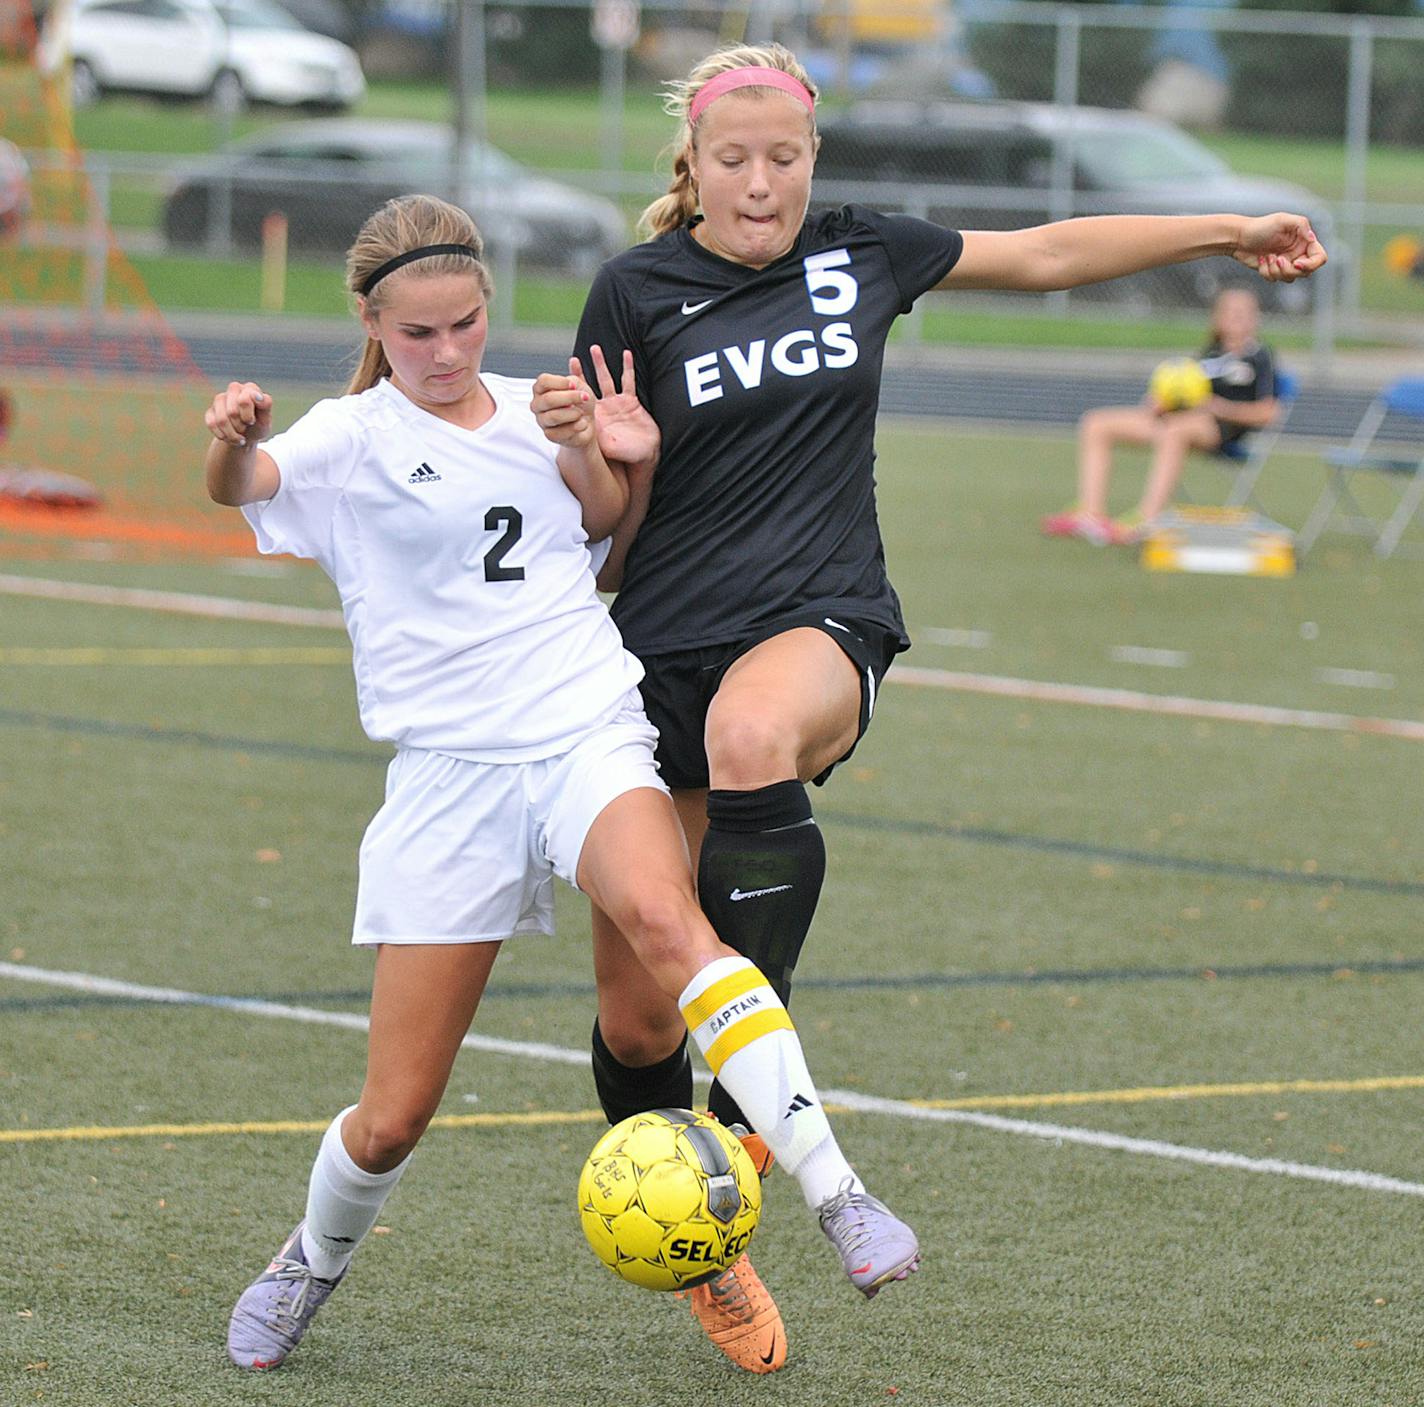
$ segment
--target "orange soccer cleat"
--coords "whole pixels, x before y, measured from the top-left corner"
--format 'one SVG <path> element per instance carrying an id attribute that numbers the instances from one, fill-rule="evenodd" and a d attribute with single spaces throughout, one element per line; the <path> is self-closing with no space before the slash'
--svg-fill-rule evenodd
<path id="1" fill-rule="evenodd" d="M 786 1363 L 787 1345 L 783 1321 L 774 1300 L 744 1252 L 732 1266 L 705 1283 L 683 1293 L 691 1302 L 692 1312 L 713 1344 L 739 1367 L 753 1373 L 766 1374 L 780 1369 Z M 739 1123 L 728 1125 L 747 1151 L 759 1176 L 765 1178 L 776 1159 L 762 1137 Z"/>
<path id="2" fill-rule="evenodd" d="M 710 1280 L 681 1294 L 690 1300 L 692 1311 L 711 1342 L 741 1369 L 762 1375 L 779 1370 L 786 1363 L 787 1347 L 783 1321 L 778 1308 L 744 1252 L 733 1265 Z"/>

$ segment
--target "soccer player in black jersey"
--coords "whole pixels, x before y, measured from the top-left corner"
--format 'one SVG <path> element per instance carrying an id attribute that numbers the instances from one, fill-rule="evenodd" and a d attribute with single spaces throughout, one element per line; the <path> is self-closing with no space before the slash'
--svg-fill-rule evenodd
<path id="1" fill-rule="evenodd" d="M 1208 343 L 1200 355 L 1200 366 L 1210 382 L 1210 397 L 1198 407 L 1162 410 L 1148 397 L 1138 406 L 1108 406 L 1089 411 L 1079 422 L 1078 499 L 1069 511 L 1044 518 L 1041 525 L 1047 536 L 1078 537 L 1098 545 L 1128 545 L 1140 541 L 1155 518 L 1168 506 L 1191 450 L 1218 453 L 1256 429 L 1268 425 L 1279 413 L 1272 351 L 1259 342 L 1260 308 L 1255 292 L 1247 288 L 1226 288 L 1214 299 Z M 1151 466 L 1138 509 L 1126 518 L 1113 519 L 1108 516 L 1107 499 L 1113 449 L 1120 444 L 1150 446 Z"/>
<path id="2" fill-rule="evenodd" d="M 1321 267 L 1327 256 L 1303 216 L 1089 217 L 1014 232 L 962 232 L 854 206 L 808 215 L 816 143 L 815 88 L 793 54 L 777 45 L 720 50 L 669 93 L 668 111 L 681 119 L 670 190 L 643 215 L 652 238 L 609 261 L 593 282 L 575 347 L 581 366 L 633 365 L 638 400 L 661 432 L 661 453 L 632 472 L 632 497 L 599 584 L 619 591 L 613 610 L 628 647 L 645 663 L 644 702 L 660 733 L 659 759 L 698 867 L 700 901 L 722 939 L 760 964 L 784 999 L 821 887 L 826 857 L 805 787 L 848 757 L 868 723 L 885 670 L 909 641 L 886 567 L 875 511 L 873 438 L 884 346 L 893 321 L 930 288 L 1054 291 L 1211 254 L 1230 254 L 1271 280 L 1292 281 Z M 592 1056 L 601 1101 L 609 1118 L 690 1100 L 691 1076 L 679 1014 L 640 973 L 635 956 L 605 915 L 594 913 L 599 1009 Z M 744 1369 L 767 1373 L 784 1362 L 784 1332 L 775 1305 L 746 1259 L 693 1293 L 693 1309 L 715 1343 Z M 637 412 L 604 370 L 598 376 L 610 412 Z M 721 1120 L 745 1125 L 734 1102 L 715 1084 L 709 1104 Z"/>

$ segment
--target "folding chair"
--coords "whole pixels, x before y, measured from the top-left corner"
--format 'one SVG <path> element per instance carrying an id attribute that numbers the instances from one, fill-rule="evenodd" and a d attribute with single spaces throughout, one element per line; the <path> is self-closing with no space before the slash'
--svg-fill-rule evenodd
<path id="1" fill-rule="evenodd" d="M 1328 527 L 1373 537 L 1375 554 L 1383 558 L 1393 554 L 1424 497 L 1424 377 L 1400 378 L 1384 388 L 1363 413 L 1349 445 L 1325 450 L 1323 457 L 1331 469 L 1325 486 L 1297 540 L 1297 554 L 1304 555 Z M 1365 512 L 1351 491 L 1351 480 L 1361 472 L 1378 474 L 1404 482 L 1398 501 L 1391 514 L 1383 520 Z M 1416 443 L 1389 453 L 1390 447 L 1376 448 L 1382 431 L 1393 437 L 1403 428 Z"/>
<path id="2" fill-rule="evenodd" d="M 1274 392 L 1278 405 L 1277 414 L 1268 425 L 1226 445 L 1216 452 L 1214 458 L 1219 468 L 1235 476 L 1225 506 L 1236 507 L 1248 504 L 1264 512 L 1254 496 L 1255 485 L 1284 428 L 1300 390 L 1299 379 L 1292 373 L 1277 366 L 1274 378 Z"/>

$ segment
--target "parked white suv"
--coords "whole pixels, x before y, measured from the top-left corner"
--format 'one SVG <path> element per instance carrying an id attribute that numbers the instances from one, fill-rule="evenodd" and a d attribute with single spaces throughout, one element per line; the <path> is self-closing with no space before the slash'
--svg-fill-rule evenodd
<path id="1" fill-rule="evenodd" d="M 364 93 L 365 81 L 356 52 L 335 39 L 309 31 L 272 0 L 77 0 L 54 7 L 40 46 L 40 67 L 55 73 L 70 59 L 74 102 L 82 106 L 109 89 L 179 96 L 212 95 L 215 101 L 235 108 L 250 100 L 285 105 L 309 105 L 345 109 Z"/>

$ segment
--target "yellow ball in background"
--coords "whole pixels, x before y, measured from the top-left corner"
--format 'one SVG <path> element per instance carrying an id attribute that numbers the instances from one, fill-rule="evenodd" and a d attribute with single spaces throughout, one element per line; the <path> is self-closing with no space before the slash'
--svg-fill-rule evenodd
<path id="1" fill-rule="evenodd" d="M 1149 394 L 1160 410 L 1169 411 L 1193 408 L 1204 403 L 1212 393 L 1211 381 L 1197 361 L 1184 358 L 1164 361 L 1154 369 L 1149 384 Z"/>
<path id="2" fill-rule="evenodd" d="M 1401 276 L 1424 277 L 1424 246 L 1419 239 L 1407 234 L 1400 234 L 1389 240 L 1382 249 L 1383 264 L 1391 273 Z"/>

